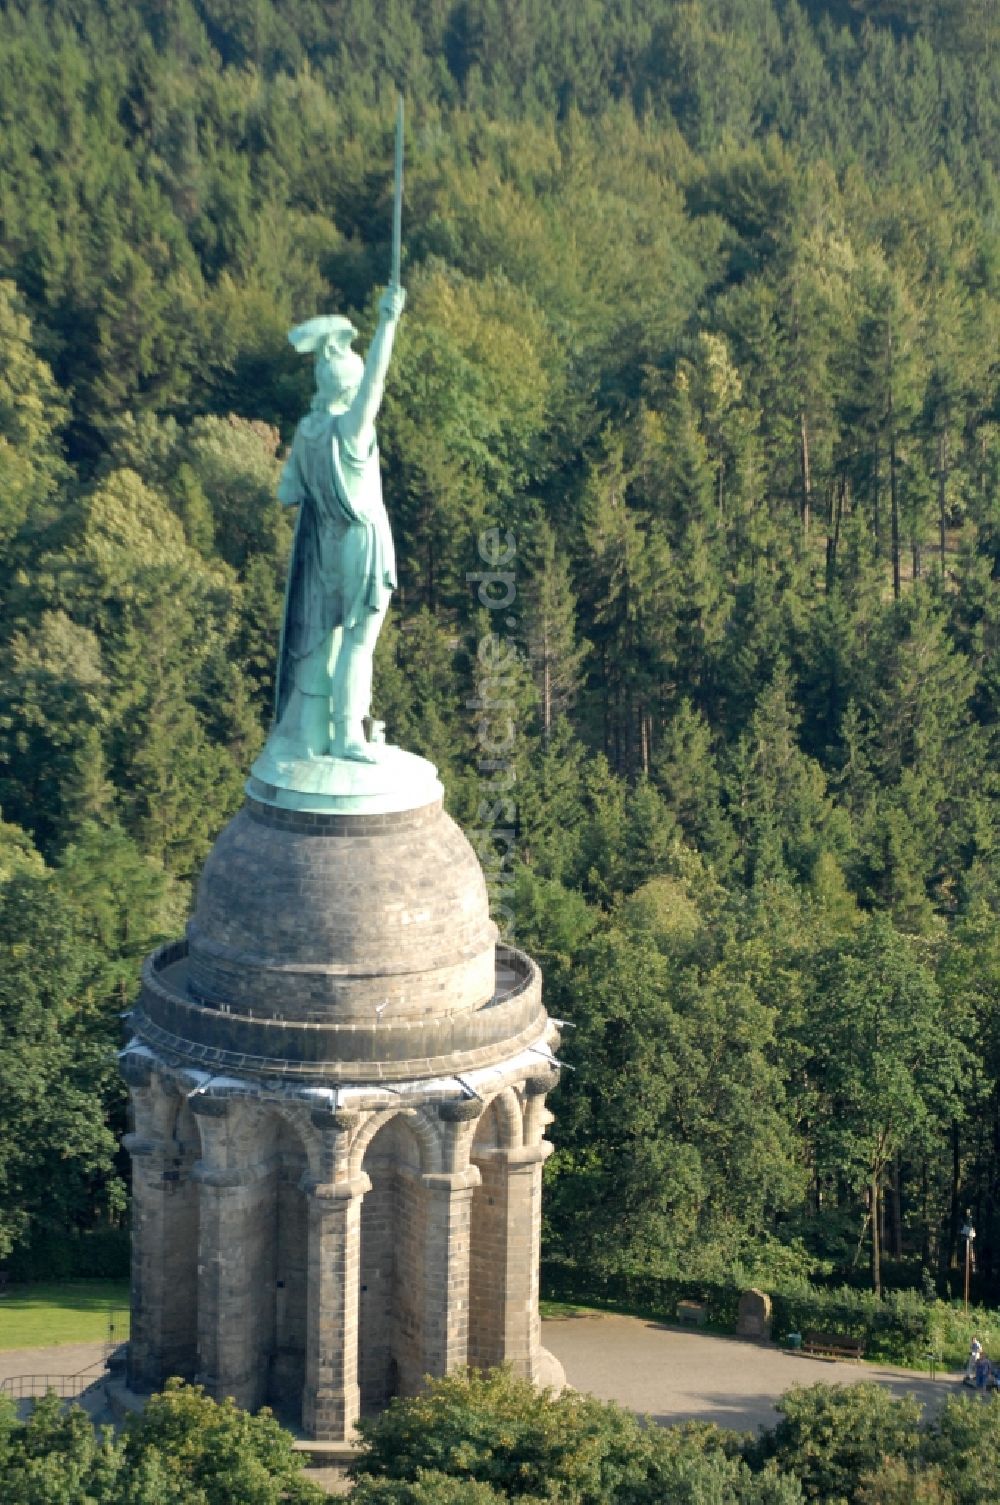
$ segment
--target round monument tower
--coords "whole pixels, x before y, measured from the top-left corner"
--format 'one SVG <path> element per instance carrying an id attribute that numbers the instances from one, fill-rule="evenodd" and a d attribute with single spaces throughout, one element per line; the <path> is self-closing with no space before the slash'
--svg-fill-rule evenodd
<path id="1" fill-rule="evenodd" d="M 395 581 L 393 543 L 382 495 L 374 425 L 405 294 L 398 284 L 402 140 L 399 126 L 393 275 L 365 361 L 350 348 L 355 332 L 346 319 L 322 315 L 291 331 L 291 343 L 315 358 L 317 397 L 298 429 L 277 491 L 280 502 L 298 509 L 281 640 L 274 725 L 246 786 L 246 804 L 221 833 L 205 865 L 186 937 L 149 956 L 122 1063 L 134 1110 L 132 1316 L 127 1375 L 132 1390 L 150 1391 L 177 1374 L 251 1409 L 266 1403 L 315 1440 L 348 1441 L 358 1416 L 459 1367 L 508 1363 L 525 1378 L 539 1375 L 538 1267 L 546 1095 L 558 1078 L 556 1027 L 543 1010 L 539 969 L 526 954 L 498 943 L 481 866 L 465 836 L 443 810 L 443 791 L 431 763 L 386 743 L 370 714 L 373 651 Z"/>
<path id="2" fill-rule="evenodd" d="M 259 788 L 221 834 L 205 867 L 186 937 L 149 957 L 122 1064 L 134 1107 L 132 1331 L 128 1378 L 132 1389 L 152 1390 L 177 1373 L 251 1409 L 266 1403 L 317 1439 L 346 1440 L 358 1415 L 457 1367 L 511 1363 L 517 1373 L 535 1378 L 539 1367 L 538 1268 L 546 1094 L 556 1082 L 555 1031 L 542 1006 L 539 970 L 526 954 L 497 944 L 482 872 L 470 845 L 436 798 L 411 809 L 367 814 L 294 810 L 262 798 Z"/>

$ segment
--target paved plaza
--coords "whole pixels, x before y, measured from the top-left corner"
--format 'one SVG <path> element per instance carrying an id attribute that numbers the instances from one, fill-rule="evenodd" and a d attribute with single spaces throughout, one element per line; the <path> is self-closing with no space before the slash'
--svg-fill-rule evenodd
<path id="1" fill-rule="evenodd" d="M 31 1375 L 63 1378 L 87 1372 L 82 1378 L 84 1385 L 94 1375 L 100 1374 L 100 1366 L 108 1351 L 108 1344 L 103 1341 L 85 1343 L 67 1344 L 42 1348 L 0 1349 L 0 1380 L 21 1376 Z"/>
<path id="2" fill-rule="evenodd" d="M 791 1385 L 878 1380 L 898 1396 L 910 1393 L 931 1409 L 959 1390 L 960 1376 L 948 1373 L 933 1380 L 924 1375 L 888 1367 L 810 1359 L 772 1346 L 663 1326 L 644 1319 L 611 1315 L 589 1314 L 543 1322 L 542 1343 L 564 1365 L 568 1385 L 649 1416 L 664 1425 L 695 1418 L 742 1431 L 773 1425 L 778 1416 L 773 1404 Z M 0 1351 L 0 1378 L 24 1374 L 70 1375 L 99 1362 L 107 1349 L 103 1342 L 34 1349 Z M 338 1469 L 314 1468 L 308 1474 L 334 1494 L 342 1494 L 346 1487 Z"/>
<path id="3" fill-rule="evenodd" d="M 777 1419 L 774 1403 L 790 1386 L 875 1380 L 885 1384 L 897 1397 L 911 1392 L 926 1406 L 934 1407 L 959 1388 L 960 1375 L 946 1374 L 933 1379 L 910 1371 L 866 1364 L 815 1360 L 774 1346 L 667 1327 L 641 1318 L 601 1314 L 591 1314 L 544 1322 L 542 1343 L 563 1364 L 569 1386 L 649 1415 L 662 1425 L 695 1418 L 742 1431 L 772 1425 Z"/>
<path id="4" fill-rule="evenodd" d="M 618 1403 L 665 1424 L 690 1419 L 708 1420 L 740 1431 L 775 1423 L 774 1401 L 793 1384 L 842 1383 L 876 1380 L 887 1385 L 894 1395 L 914 1394 L 924 1405 L 935 1406 L 959 1389 L 960 1376 L 948 1373 L 931 1380 L 924 1374 L 889 1367 L 812 1359 L 772 1346 L 668 1327 L 636 1317 L 589 1314 L 543 1322 L 543 1345 L 563 1364 L 569 1386 Z M 71 1375 L 100 1362 L 107 1348 L 101 1342 L 34 1349 L 0 1350 L 0 1379 L 21 1374 Z"/>

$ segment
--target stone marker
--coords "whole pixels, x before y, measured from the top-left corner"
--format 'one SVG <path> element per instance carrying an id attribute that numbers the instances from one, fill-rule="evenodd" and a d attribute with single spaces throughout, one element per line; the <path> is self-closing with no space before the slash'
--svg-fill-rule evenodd
<path id="1" fill-rule="evenodd" d="M 741 1295 L 738 1309 L 737 1336 L 769 1340 L 771 1335 L 771 1300 L 767 1294 L 756 1289 L 750 1289 Z"/>

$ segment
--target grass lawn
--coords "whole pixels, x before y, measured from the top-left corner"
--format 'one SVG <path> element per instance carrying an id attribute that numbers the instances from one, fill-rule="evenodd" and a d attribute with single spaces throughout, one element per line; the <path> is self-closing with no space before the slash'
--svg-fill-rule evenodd
<path id="1" fill-rule="evenodd" d="M 9 1286 L 0 1296 L 0 1349 L 23 1348 L 106 1340 L 109 1335 L 109 1319 L 114 1319 L 114 1341 L 126 1340 L 129 1330 L 129 1297 L 127 1280 L 85 1280 Z"/>
<path id="2" fill-rule="evenodd" d="M 598 1309 L 564 1301 L 545 1298 L 541 1298 L 539 1302 L 540 1317 L 544 1320 L 550 1320 L 603 1314 Z"/>

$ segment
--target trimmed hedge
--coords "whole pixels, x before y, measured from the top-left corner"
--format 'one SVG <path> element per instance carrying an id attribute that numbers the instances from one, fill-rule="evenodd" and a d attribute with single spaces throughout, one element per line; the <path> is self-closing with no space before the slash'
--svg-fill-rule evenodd
<path id="1" fill-rule="evenodd" d="M 641 1272 L 616 1272 L 602 1275 L 580 1270 L 576 1267 L 563 1262 L 547 1261 L 542 1264 L 541 1281 L 543 1294 L 550 1299 L 597 1305 L 619 1306 L 641 1311 L 667 1322 L 675 1322 L 677 1303 L 682 1300 L 698 1301 L 705 1305 L 707 1326 L 719 1331 L 735 1330 L 742 1289 L 732 1284 L 700 1280 L 684 1280 Z"/>
<path id="2" fill-rule="evenodd" d="M 896 1364 L 919 1364 L 931 1345 L 933 1309 L 918 1290 L 893 1291 L 880 1299 L 872 1293 L 845 1286 L 833 1291 L 810 1287 L 772 1294 L 773 1336 L 780 1341 L 793 1331 L 823 1330 L 862 1339 L 866 1357 Z"/>
<path id="3" fill-rule="evenodd" d="M 117 1227 L 100 1226 L 85 1232 L 57 1235 L 53 1233 L 38 1234 L 31 1243 L 15 1249 L 3 1264 L 11 1279 L 17 1282 L 45 1281 L 79 1278 L 127 1278 L 130 1272 L 130 1231 L 128 1226 Z"/>
<path id="4" fill-rule="evenodd" d="M 899 1364 L 920 1364 L 932 1342 L 934 1310 L 917 1291 L 894 1291 L 883 1298 L 845 1286 L 835 1290 L 806 1286 L 771 1293 L 774 1338 L 782 1342 L 790 1332 L 817 1330 L 839 1333 L 864 1340 L 866 1357 Z M 682 1300 L 694 1300 L 705 1304 L 707 1326 L 718 1331 L 735 1331 L 742 1287 L 732 1283 L 680 1279 L 641 1272 L 619 1272 L 599 1276 L 562 1262 L 548 1261 L 542 1267 L 543 1295 L 555 1300 L 576 1301 L 597 1306 L 615 1306 L 640 1311 L 670 1323 L 676 1322 L 677 1303 Z"/>

